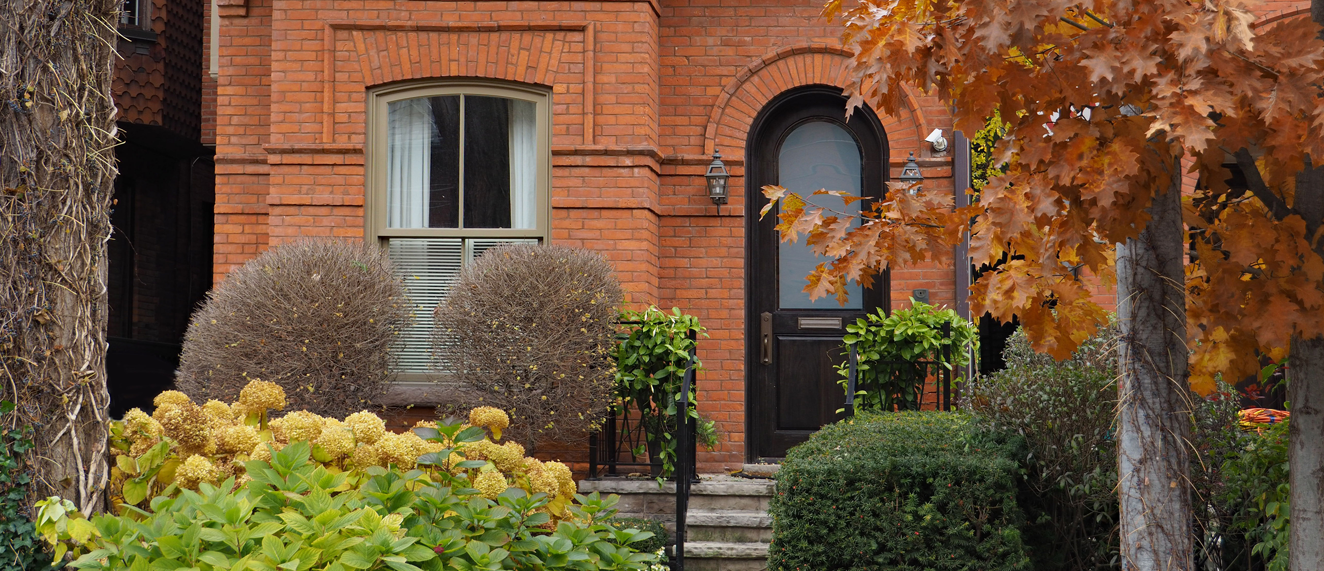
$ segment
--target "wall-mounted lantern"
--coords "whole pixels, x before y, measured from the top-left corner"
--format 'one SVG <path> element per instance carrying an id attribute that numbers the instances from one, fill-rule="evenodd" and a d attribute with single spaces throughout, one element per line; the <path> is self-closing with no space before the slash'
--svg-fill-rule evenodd
<path id="1" fill-rule="evenodd" d="M 707 185 L 708 194 L 713 203 L 719 205 L 727 203 L 728 199 L 728 185 L 729 173 L 721 159 L 720 151 L 715 150 L 712 161 L 708 166 L 705 176 Z"/>
<path id="2" fill-rule="evenodd" d="M 907 162 L 904 166 L 898 180 L 909 188 L 910 194 L 917 194 L 920 190 L 923 179 L 920 169 L 915 160 L 913 152 L 911 152 Z"/>

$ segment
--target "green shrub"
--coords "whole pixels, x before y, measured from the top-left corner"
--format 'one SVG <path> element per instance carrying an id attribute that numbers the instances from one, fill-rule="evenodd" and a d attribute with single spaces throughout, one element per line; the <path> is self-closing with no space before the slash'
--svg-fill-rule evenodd
<path id="1" fill-rule="evenodd" d="M 1252 432 L 1239 434 L 1221 466 L 1223 486 L 1216 502 L 1228 512 L 1230 530 L 1244 534 L 1244 539 L 1239 546 L 1250 553 L 1230 553 L 1228 558 L 1260 562 L 1266 571 L 1286 571 L 1288 562 L 1288 540 L 1290 533 L 1288 467 L 1288 421 L 1272 425 L 1262 434 Z"/>
<path id="2" fill-rule="evenodd" d="M 13 570 L 36 569 L 43 554 L 33 523 L 28 519 L 29 508 L 26 497 L 31 478 L 24 458 L 33 448 L 31 427 L 23 426 L 16 429 L 0 428 L 0 570 Z M 13 412 L 15 405 L 9 401 L 0 401 L 0 418 Z"/>
<path id="3" fill-rule="evenodd" d="M 1019 439 L 981 430 L 972 417 L 963 413 L 905 412 L 881 414 L 864 413 L 822 429 L 805 443 L 792 449 L 779 471 L 771 507 L 774 535 L 768 565 L 774 571 L 894 569 L 899 570 L 1028 570 L 1029 562 L 1021 536 L 1023 517 L 1017 501 L 1018 459 L 1023 456 Z"/>
<path id="4" fill-rule="evenodd" d="M 631 517 L 616 517 L 603 523 L 618 529 L 636 529 L 651 533 L 652 537 L 646 540 L 640 541 L 631 546 L 641 552 L 653 553 L 664 548 L 670 542 L 669 535 L 662 523 L 654 519 Z"/>
<path id="5" fill-rule="evenodd" d="M 911 299 L 911 307 L 886 313 L 881 309 L 846 326 L 848 334 L 843 339 L 847 346 L 855 346 L 858 353 L 856 409 L 877 411 L 918 410 L 925 381 L 931 370 L 917 360 L 935 363 L 950 370 L 963 367 L 969 363 L 969 350 L 978 348 L 978 331 L 972 323 L 959 317 L 953 309 L 943 309 Z M 848 390 L 848 364 L 844 363 L 838 367 L 842 389 Z M 951 323 L 951 336 L 945 338 L 942 333 L 943 323 Z M 950 349 L 950 357 L 946 355 L 945 349 Z"/>
<path id="6" fill-rule="evenodd" d="M 966 384 L 960 406 L 974 414 L 984 430 L 1009 432 L 1025 438 L 1021 503 L 1028 518 L 1025 539 L 1036 569 L 1120 569 L 1116 449 L 1113 441 L 1117 387 L 1116 328 L 1107 328 L 1082 344 L 1069 360 L 1058 362 L 1048 355 L 1034 353 L 1022 330 L 1011 336 L 1004 354 L 1006 369 Z M 1230 500 L 1244 484 L 1226 481 L 1224 459 L 1236 454 L 1243 436 L 1236 428 L 1235 400 L 1224 391 L 1204 400 L 1193 394 L 1190 473 L 1194 510 L 1193 535 L 1197 559 L 1226 570 L 1226 563 L 1240 559 L 1246 543 L 1241 518 L 1246 517 L 1237 501 Z"/>
<path id="7" fill-rule="evenodd" d="M 984 429 L 1014 433 L 1026 438 L 1026 457 L 1018 459 L 1025 467 L 1023 505 L 1028 515 L 1027 538 L 1036 569 L 1104 569 L 1117 567 L 1118 545 L 1117 455 L 1112 439 L 1114 430 L 1117 366 L 1115 329 L 1109 329 L 1083 343 L 1070 359 L 1060 362 L 1045 354 L 1035 354 L 1022 330 L 1010 337 L 1004 355 L 1007 368 L 967 384 L 960 405 L 975 414 Z"/>
<path id="8" fill-rule="evenodd" d="M 208 571 L 227 569 L 286 570 L 439 571 L 443 569 L 581 569 L 646 569 L 657 557 L 636 551 L 631 545 L 651 538 L 648 532 L 615 529 L 599 523 L 613 515 L 615 498 L 578 497 L 573 519 L 562 521 L 551 531 L 544 494 L 530 494 L 513 487 L 492 500 L 479 496 L 476 489 L 454 487 L 462 479 L 430 479 L 422 471 L 399 472 L 373 467 L 370 478 L 358 488 L 346 486 L 347 474 L 333 472 L 311 460 L 312 447 L 303 441 L 277 451 L 270 462 L 250 461 L 247 468 L 252 481 L 236 488 L 233 480 L 154 499 L 149 510 L 121 516 L 98 515 L 89 521 L 76 512 L 67 501 L 53 498 L 42 503 L 39 524 L 42 533 L 77 557 L 69 566 L 81 569 L 194 569 Z"/>
<path id="9" fill-rule="evenodd" d="M 620 316 L 621 322 L 635 322 L 625 326 L 629 333 L 616 347 L 617 370 L 614 383 L 622 413 L 628 413 L 631 408 L 637 408 L 651 450 L 656 450 L 661 458 L 663 478 L 672 474 L 676 460 L 676 427 L 677 405 L 685 370 L 696 351 L 697 340 L 689 337 L 690 333 L 706 335 L 697 318 L 673 308 L 672 313 L 666 313 L 653 306 L 641 312 L 625 311 Z M 697 408 L 691 408 L 688 414 L 698 422 L 699 440 L 711 449 L 717 442 L 714 423 L 699 418 Z M 688 402 L 696 402 L 697 387 L 692 384 Z M 699 370 L 701 363 L 695 358 L 695 371 Z"/>

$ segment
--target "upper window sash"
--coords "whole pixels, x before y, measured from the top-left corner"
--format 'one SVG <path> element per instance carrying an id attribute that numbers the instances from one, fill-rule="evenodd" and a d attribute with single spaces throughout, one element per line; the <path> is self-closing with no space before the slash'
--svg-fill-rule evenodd
<path id="1" fill-rule="evenodd" d="M 483 82 L 432 82 L 392 86 L 369 93 L 365 225 L 369 237 L 546 237 L 550 224 L 550 96 L 544 91 L 523 87 L 499 87 Z M 505 198 L 491 199 L 493 190 L 508 192 Z M 498 172 L 479 170 L 496 162 Z M 465 156 L 466 149 L 473 153 L 493 156 Z"/>

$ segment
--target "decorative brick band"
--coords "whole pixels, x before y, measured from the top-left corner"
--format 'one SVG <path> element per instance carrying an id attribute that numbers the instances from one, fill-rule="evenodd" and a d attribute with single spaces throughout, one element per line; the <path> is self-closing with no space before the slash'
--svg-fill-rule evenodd
<path id="1" fill-rule="evenodd" d="M 744 149 L 749 130 L 759 111 L 777 95 L 793 88 L 810 85 L 829 85 L 845 89 L 848 84 L 849 65 L 852 54 L 842 47 L 823 44 L 802 44 L 783 47 L 755 60 L 742 69 L 725 85 L 710 113 L 704 137 L 705 155 L 711 155 L 715 148 L 728 149 L 726 154 L 735 157 Z M 880 112 L 878 114 L 889 137 L 899 134 L 908 139 L 912 134 L 917 140 L 922 140 L 927 122 L 913 92 L 903 85 L 904 100 L 909 112 L 910 117 L 893 117 Z"/>
<path id="2" fill-rule="evenodd" d="M 552 23 L 458 23 L 422 24 L 407 22 L 364 23 L 348 21 L 330 21 L 325 24 L 323 35 L 323 141 L 336 142 L 336 112 L 360 113 L 362 104 L 357 95 L 349 102 L 357 104 L 355 109 L 337 109 L 337 100 L 347 94 L 337 94 L 339 82 L 352 84 L 352 93 L 360 94 L 364 88 L 405 80 L 444 77 L 470 77 L 496 79 L 553 87 L 562 68 L 562 54 L 582 52 L 582 62 L 570 67 L 582 74 L 583 95 L 585 144 L 593 145 L 594 119 L 594 24 L 586 22 Z M 348 79 L 337 80 L 337 63 L 351 64 L 353 71 Z"/>

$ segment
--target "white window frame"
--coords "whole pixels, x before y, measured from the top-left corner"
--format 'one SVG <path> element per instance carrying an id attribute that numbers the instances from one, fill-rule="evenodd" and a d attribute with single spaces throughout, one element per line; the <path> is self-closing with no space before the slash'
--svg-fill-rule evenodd
<path id="1" fill-rule="evenodd" d="M 464 264 L 472 260 L 472 240 L 536 240 L 540 243 L 549 243 L 551 220 L 551 115 L 551 91 L 530 86 L 465 78 L 461 80 L 433 80 L 395 84 L 371 90 L 367 93 L 365 163 L 365 196 L 364 207 L 365 237 L 385 248 L 391 239 L 425 238 L 456 238 L 464 240 Z M 388 104 L 410 99 L 452 95 L 482 96 L 521 100 L 534 103 L 536 112 L 536 192 L 535 225 L 529 229 L 479 228 L 390 228 L 388 224 Z M 423 385 L 435 386 L 437 381 L 445 381 L 445 375 L 437 370 L 426 373 L 400 371 L 397 375 L 397 386 L 386 404 L 438 404 L 445 395 L 427 391 Z M 463 185 L 463 159 L 461 154 L 459 179 Z M 434 307 L 418 307 L 419 312 L 431 312 Z"/>

